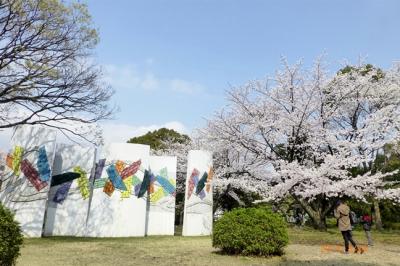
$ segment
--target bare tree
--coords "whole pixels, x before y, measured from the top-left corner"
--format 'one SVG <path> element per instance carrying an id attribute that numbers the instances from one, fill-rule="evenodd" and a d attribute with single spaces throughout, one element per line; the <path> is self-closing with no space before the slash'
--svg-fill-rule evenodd
<path id="1" fill-rule="evenodd" d="M 98 35 L 92 24 L 91 18 L 85 5 L 74 1 L 68 5 L 59 0 L 5 0 L 0 2 L 0 129 L 10 128 L 18 125 L 29 124 L 39 124 L 59 129 L 93 142 L 93 128 L 86 126 L 110 117 L 114 108 L 108 107 L 108 102 L 114 91 L 101 82 L 101 69 L 95 64 L 91 62 L 92 51 L 98 42 Z"/>

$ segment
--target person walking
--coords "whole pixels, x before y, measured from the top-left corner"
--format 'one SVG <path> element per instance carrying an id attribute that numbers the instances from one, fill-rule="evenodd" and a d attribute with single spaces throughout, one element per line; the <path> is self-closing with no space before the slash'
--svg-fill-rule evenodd
<path id="1" fill-rule="evenodd" d="M 345 254 L 348 254 L 349 250 L 349 242 L 352 244 L 355 249 L 355 253 L 358 253 L 359 250 L 362 255 L 363 251 L 361 247 L 360 251 L 356 243 L 353 239 L 352 234 L 352 226 L 350 220 L 350 208 L 343 202 L 339 200 L 336 205 L 334 211 L 334 215 L 337 220 L 338 227 L 342 234 L 344 240 L 345 248 Z"/>
<path id="2" fill-rule="evenodd" d="M 361 222 L 363 226 L 364 231 L 368 241 L 368 246 L 373 246 L 373 243 L 371 235 L 372 219 L 370 215 L 366 214 L 364 214 L 361 219 Z"/>

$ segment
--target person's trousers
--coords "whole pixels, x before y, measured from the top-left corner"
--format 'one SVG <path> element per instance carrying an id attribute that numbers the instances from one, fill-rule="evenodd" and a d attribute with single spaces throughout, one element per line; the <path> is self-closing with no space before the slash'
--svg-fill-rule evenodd
<path id="1" fill-rule="evenodd" d="M 373 243 L 371 235 L 371 231 L 369 230 L 365 230 L 365 233 L 368 241 L 368 245 L 371 245 L 369 246 L 373 245 Z"/>
<path id="2" fill-rule="evenodd" d="M 355 249 L 357 246 L 355 242 L 352 237 L 352 233 L 351 230 L 347 230 L 349 231 L 341 231 L 344 241 L 345 245 L 345 251 L 347 252 L 349 249 L 349 242 L 351 242 L 351 243 Z"/>

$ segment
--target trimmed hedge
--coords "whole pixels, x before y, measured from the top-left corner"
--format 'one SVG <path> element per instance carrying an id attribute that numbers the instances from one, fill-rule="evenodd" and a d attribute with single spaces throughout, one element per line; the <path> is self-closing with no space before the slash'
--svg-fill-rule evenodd
<path id="1" fill-rule="evenodd" d="M 14 219 L 14 214 L 0 203 L 0 266 L 8 266 L 15 265 L 17 257 L 20 255 L 20 247 L 23 242 L 23 238 L 21 230 L 18 223 Z"/>
<path id="2" fill-rule="evenodd" d="M 214 224 L 213 237 L 213 246 L 222 250 L 222 252 L 230 254 L 253 255 L 264 256 L 279 255 L 283 255 L 283 249 L 288 243 L 288 236 L 286 223 L 283 218 L 279 215 L 266 208 L 240 208 L 226 213 Z"/>

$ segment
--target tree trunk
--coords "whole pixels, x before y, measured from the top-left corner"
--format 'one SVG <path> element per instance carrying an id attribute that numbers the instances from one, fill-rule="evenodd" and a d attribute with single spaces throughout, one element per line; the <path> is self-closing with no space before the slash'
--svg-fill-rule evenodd
<path id="1" fill-rule="evenodd" d="M 313 227 L 318 230 L 323 231 L 327 231 L 326 218 L 327 214 L 331 207 L 330 203 L 327 206 L 321 202 L 318 202 L 320 203 L 313 206 L 313 205 L 297 197 L 294 197 L 297 202 L 299 203 L 309 216 L 312 221 Z"/>
<path id="2" fill-rule="evenodd" d="M 383 228 L 381 216 L 380 212 L 379 201 L 378 199 L 373 199 L 374 210 L 375 214 L 375 225 L 377 230 L 382 230 Z"/>
<path id="3" fill-rule="evenodd" d="M 325 216 L 317 215 L 313 217 L 311 217 L 313 224 L 314 229 L 316 229 L 322 231 L 327 231 L 326 218 Z"/>

